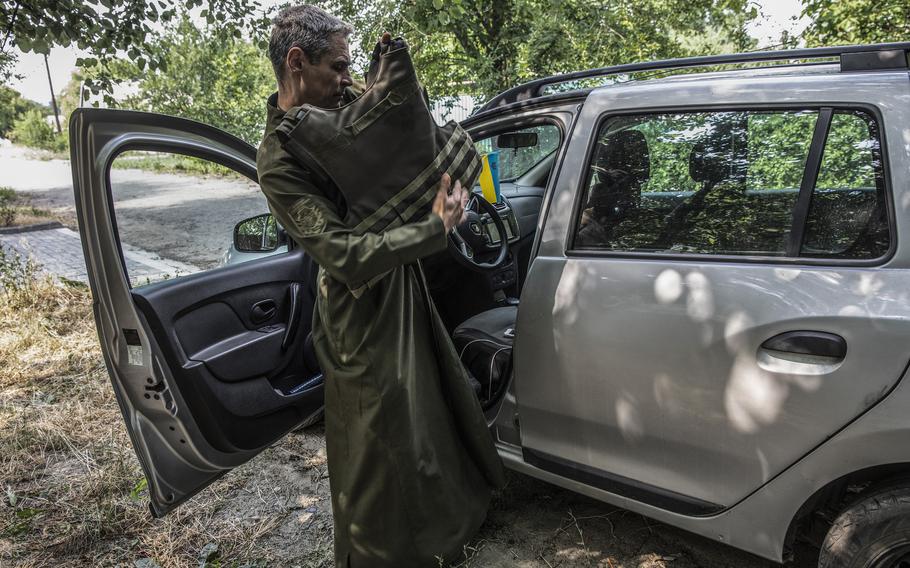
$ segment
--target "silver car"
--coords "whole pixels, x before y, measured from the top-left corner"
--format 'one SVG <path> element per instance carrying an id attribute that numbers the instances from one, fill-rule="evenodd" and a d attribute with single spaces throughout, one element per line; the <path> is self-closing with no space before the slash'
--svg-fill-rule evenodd
<path id="1" fill-rule="evenodd" d="M 500 453 L 507 467 L 776 561 L 794 558 L 823 567 L 910 567 L 910 384 L 903 380 L 910 362 L 910 248 L 910 80 L 907 43 L 694 58 L 621 66 L 542 79 L 500 94 L 463 123 L 482 151 L 500 151 L 503 199 L 494 205 L 475 198 L 471 218 L 451 235 L 450 252 L 425 261 L 431 287 L 484 407 Z M 214 128 L 171 117 L 115 110 L 79 109 L 69 125 L 77 207 L 103 352 L 132 441 L 147 476 L 153 514 L 160 517 L 303 422 L 313 420 L 322 406 L 322 377 L 309 342 L 314 268 L 300 248 L 280 243 L 280 232 L 268 216 L 237 228 L 235 249 L 277 254 L 131 289 L 120 249 L 107 169 L 118 154 L 133 148 L 183 153 L 218 162 L 256 181 L 254 148 Z"/>

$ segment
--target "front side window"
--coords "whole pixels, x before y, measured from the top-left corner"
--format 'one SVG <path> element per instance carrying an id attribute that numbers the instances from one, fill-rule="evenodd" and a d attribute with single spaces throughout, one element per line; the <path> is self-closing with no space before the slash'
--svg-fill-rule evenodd
<path id="1" fill-rule="evenodd" d="M 238 242 L 255 249 L 277 242 L 277 228 L 270 216 L 260 215 L 268 211 L 268 205 L 257 184 L 228 168 L 207 160 L 172 153 L 128 151 L 116 156 L 109 173 L 110 187 L 127 275 L 133 288 L 161 280 L 177 278 L 218 267 L 226 260 L 233 262 L 263 257 L 263 254 L 239 254 L 232 244 L 236 229 Z M 239 227 L 234 228 L 239 222 L 253 217 Z"/>
<path id="2" fill-rule="evenodd" d="M 592 154 L 573 244 L 575 249 L 616 251 L 735 255 L 785 256 L 789 250 L 796 206 L 819 113 L 816 109 L 672 113 L 615 117 L 602 125 Z M 854 113 L 835 113 L 812 202 L 801 255 L 844 256 L 843 251 L 853 251 L 853 258 L 875 258 L 884 251 L 871 245 L 888 237 L 870 225 L 884 218 L 884 190 L 876 191 L 875 179 L 881 179 L 881 163 L 875 161 L 877 140 L 865 119 Z M 853 246 L 859 239 L 866 245 Z M 871 231 L 876 237 L 862 236 Z"/>

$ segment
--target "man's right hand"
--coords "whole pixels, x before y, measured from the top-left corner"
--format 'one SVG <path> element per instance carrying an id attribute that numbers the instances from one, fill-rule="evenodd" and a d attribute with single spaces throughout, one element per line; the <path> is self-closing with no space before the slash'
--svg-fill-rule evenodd
<path id="1" fill-rule="evenodd" d="M 446 232 L 449 232 L 452 228 L 461 223 L 465 220 L 464 209 L 467 203 L 469 197 L 468 192 L 461 186 L 460 181 L 456 181 L 453 189 L 450 174 L 443 174 L 436 197 L 434 201 L 432 211 L 440 217 L 444 223 Z"/>

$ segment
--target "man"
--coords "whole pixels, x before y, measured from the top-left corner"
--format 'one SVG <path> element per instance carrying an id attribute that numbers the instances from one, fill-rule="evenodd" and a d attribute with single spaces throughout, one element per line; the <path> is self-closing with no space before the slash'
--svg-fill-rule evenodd
<path id="1" fill-rule="evenodd" d="M 462 220 L 467 191 L 443 175 L 430 215 L 426 219 L 382 232 L 357 234 L 345 222 L 346 203 L 337 188 L 315 176 L 283 149 L 275 131 L 286 111 L 304 104 L 332 108 L 341 104 L 352 85 L 347 37 L 353 31 L 347 24 L 313 6 L 286 7 L 275 19 L 268 52 L 278 79 L 278 93 L 269 98 L 267 126 L 257 157 L 260 183 L 273 213 L 295 241 L 320 265 L 313 334 L 317 357 L 326 376 L 326 440 L 335 527 L 336 566 L 377 567 L 439 566 L 439 559 L 455 560 L 485 517 L 491 486 L 502 483 L 501 465 L 477 403 L 439 317 L 428 297 L 417 259 L 445 249 L 448 231 Z"/>

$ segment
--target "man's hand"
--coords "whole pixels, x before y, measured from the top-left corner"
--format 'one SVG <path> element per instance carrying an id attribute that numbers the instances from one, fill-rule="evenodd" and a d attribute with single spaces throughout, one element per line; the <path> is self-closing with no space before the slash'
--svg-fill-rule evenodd
<path id="1" fill-rule="evenodd" d="M 462 188 L 460 181 L 456 181 L 454 187 L 450 192 L 452 186 L 450 174 L 444 174 L 440 182 L 438 192 L 434 201 L 432 211 L 440 217 L 444 223 L 446 232 L 449 232 L 452 228 L 461 223 L 465 220 L 464 209 L 468 200 L 468 192 Z"/>

